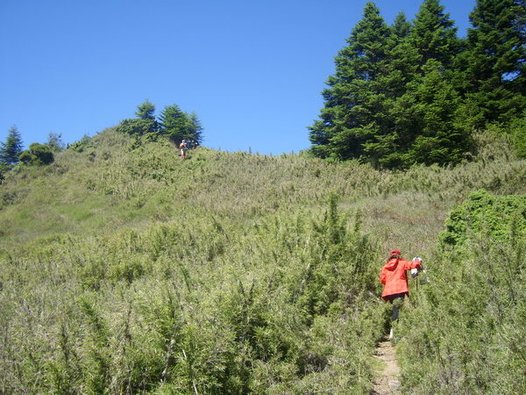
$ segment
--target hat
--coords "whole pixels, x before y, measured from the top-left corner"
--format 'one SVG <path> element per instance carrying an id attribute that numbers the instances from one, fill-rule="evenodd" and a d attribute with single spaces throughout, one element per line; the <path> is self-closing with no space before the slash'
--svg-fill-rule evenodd
<path id="1" fill-rule="evenodd" d="M 394 249 L 390 251 L 390 256 L 394 256 L 397 255 L 395 256 L 401 255 L 401 251 L 398 249 Z"/>

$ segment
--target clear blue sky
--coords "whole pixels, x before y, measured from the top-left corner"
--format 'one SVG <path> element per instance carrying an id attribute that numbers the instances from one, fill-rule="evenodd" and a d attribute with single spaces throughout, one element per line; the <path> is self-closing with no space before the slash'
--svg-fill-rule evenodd
<path id="1" fill-rule="evenodd" d="M 321 94 L 328 76 L 334 73 L 334 57 L 344 46 L 354 26 L 362 18 L 365 0 L 0 0 L 0 141 L 5 141 L 10 126 L 17 125 L 26 146 L 34 142 L 46 142 L 50 132 L 61 133 L 64 142 L 70 143 L 119 123 L 123 119 L 133 117 L 137 106 L 147 99 L 155 105 L 157 115 L 166 105 L 177 104 L 184 112 L 195 112 L 203 124 L 204 146 L 231 151 L 249 151 L 270 154 L 297 152 L 310 146 L 307 127 L 316 119 L 323 104 Z M 420 0 L 379 0 L 375 2 L 387 23 L 391 23 L 401 10 L 412 21 L 421 4 Z M 469 25 L 468 16 L 475 6 L 475 0 L 441 0 L 463 37 Z"/>

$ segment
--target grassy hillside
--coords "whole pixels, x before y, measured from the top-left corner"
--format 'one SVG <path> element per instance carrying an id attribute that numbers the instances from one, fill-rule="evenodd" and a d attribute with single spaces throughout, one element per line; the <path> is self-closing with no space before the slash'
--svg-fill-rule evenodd
<path id="1" fill-rule="evenodd" d="M 385 327 L 385 305 L 378 300 L 377 274 L 388 249 L 399 246 L 407 257 L 421 254 L 433 274 L 448 256 L 439 245 L 439 235 L 451 210 L 466 200 L 472 192 L 482 188 L 496 195 L 525 193 L 526 163 L 513 158 L 506 143 L 486 135 L 479 137 L 482 149 L 475 161 L 454 168 L 416 167 L 407 172 L 380 172 L 354 162 L 330 163 L 300 155 L 268 156 L 220 152 L 202 148 L 192 151 L 190 159 L 182 161 L 167 141 L 139 141 L 108 130 L 91 139 L 86 139 L 57 156 L 53 166 L 16 169 L 1 184 L 0 315 L 0 392 L 113 393 L 147 391 L 158 393 L 303 393 L 307 392 L 366 393 L 371 389 L 373 370 L 371 354 Z M 426 289 L 415 292 L 415 305 L 400 323 L 409 334 L 417 315 L 425 312 Z M 417 385 L 414 366 L 419 350 L 400 347 L 406 357 L 404 372 L 409 390 Z M 438 391 L 449 389 L 446 382 Z"/>

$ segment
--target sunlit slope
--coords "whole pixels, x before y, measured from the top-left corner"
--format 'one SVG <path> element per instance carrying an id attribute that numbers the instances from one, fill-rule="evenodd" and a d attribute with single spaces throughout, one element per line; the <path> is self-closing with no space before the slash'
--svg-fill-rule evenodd
<path id="1" fill-rule="evenodd" d="M 61 153 L 50 167 L 20 168 L 9 174 L 1 186 L 0 313 L 0 388 L 7 393 L 303 393 L 310 392 L 369 393 L 376 370 L 371 356 L 386 324 L 385 305 L 379 300 L 377 274 L 387 249 L 397 245 L 406 255 L 419 253 L 432 267 L 446 258 L 435 250 L 448 213 L 476 189 L 484 188 L 496 194 L 525 192 L 526 164 L 510 155 L 506 145 L 486 144 L 477 160 L 452 169 L 418 167 L 406 172 L 381 172 L 355 162 L 331 163 L 299 155 L 269 156 L 219 152 L 202 148 L 192 150 L 189 159 L 181 160 L 169 142 L 138 140 L 108 130 Z M 414 312 L 425 312 L 421 305 Z"/>
<path id="2" fill-rule="evenodd" d="M 360 213 L 367 229 L 377 234 L 387 243 L 394 243 L 404 248 L 426 248 L 441 229 L 448 210 L 474 190 L 482 187 L 497 193 L 519 193 L 525 190 L 525 167 L 523 162 L 509 159 L 505 148 L 500 152 L 495 146 L 492 160 L 484 159 L 451 169 L 417 167 L 405 173 L 375 171 L 369 167 L 352 162 L 333 164 L 299 155 L 269 156 L 219 152 L 202 148 L 192 151 L 190 160 L 180 160 L 173 146 L 166 141 L 141 142 L 108 130 L 58 155 L 55 163 L 49 167 L 21 169 L 8 176 L 1 188 L 0 219 L 3 245 L 23 243 L 56 234 L 67 233 L 87 235 L 113 231 L 122 227 L 141 227 L 145 224 L 180 219 L 190 226 L 192 218 L 217 216 L 243 224 L 277 212 L 318 211 L 326 205 L 329 195 L 335 194 L 344 210 Z"/>

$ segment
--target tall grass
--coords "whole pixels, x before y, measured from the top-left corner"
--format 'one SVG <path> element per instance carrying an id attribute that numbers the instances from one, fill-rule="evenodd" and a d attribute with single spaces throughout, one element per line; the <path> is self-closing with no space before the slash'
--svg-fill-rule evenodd
<path id="1" fill-rule="evenodd" d="M 385 305 L 379 301 L 376 277 L 386 250 L 396 246 L 408 254 L 420 254 L 435 266 L 448 258 L 435 248 L 449 212 L 477 189 L 484 188 L 497 194 L 524 193 L 526 166 L 493 140 L 491 149 L 481 152 L 478 160 L 455 168 L 417 167 L 407 172 L 380 172 L 355 162 L 330 163 L 300 155 L 270 156 L 220 152 L 202 148 L 192 151 L 189 160 L 181 160 L 171 145 L 163 140 L 146 143 L 108 130 L 91 139 L 86 139 L 57 156 L 55 164 L 45 168 L 20 168 L 9 174 L 1 186 L 0 297 L 0 372 L 0 392 L 121 393 L 303 393 L 307 392 L 366 393 L 371 389 L 373 369 L 370 357 L 376 341 L 383 335 Z M 408 329 L 429 302 L 420 290 L 415 293 L 415 316 L 409 314 L 399 324 Z M 421 388 L 415 380 L 411 350 L 404 353 L 406 388 Z"/>

